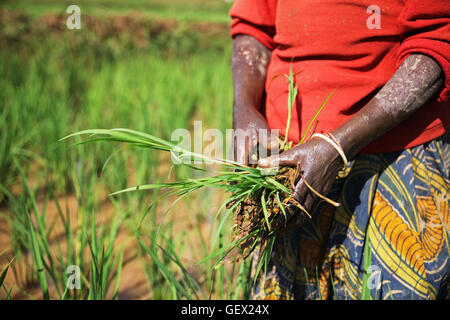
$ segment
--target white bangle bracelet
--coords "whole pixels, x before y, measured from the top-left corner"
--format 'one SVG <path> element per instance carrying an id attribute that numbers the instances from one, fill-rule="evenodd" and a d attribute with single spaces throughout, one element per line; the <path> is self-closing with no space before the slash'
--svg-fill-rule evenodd
<path id="1" fill-rule="evenodd" d="M 344 152 L 342 148 L 338 143 L 337 141 L 332 141 L 336 139 L 331 139 L 331 138 L 323 134 L 319 133 L 316 133 L 311 136 L 311 139 L 315 137 L 321 138 L 322 139 L 326 141 L 333 146 L 340 155 L 344 163 L 344 165 L 343 169 L 347 168 L 348 162 Z"/>

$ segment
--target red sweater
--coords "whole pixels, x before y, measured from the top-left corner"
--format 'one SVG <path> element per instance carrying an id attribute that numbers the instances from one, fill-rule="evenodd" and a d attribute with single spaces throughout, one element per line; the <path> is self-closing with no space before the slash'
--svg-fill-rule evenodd
<path id="1" fill-rule="evenodd" d="M 231 35 L 244 34 L 254 37 L 272 51 L 266 82 L 266 100 L 262 110 L 271 128 L 280 130 L 280 135 L 285 133 L 288 109 L 288 85 L 285 77 L 275 77 L 280 74 L 288 74 L 291 64 L 294 72 L 300 72 L 295 79 L 300 91 L 294 105 L 289 139 L 298 142 L 317 109 L 331 92 L 337 88 L 318 117 L 317 132 L 329 132 L 342 125 L 368 102 L 391 77 L 403 60 L 411 53 L 422 53 L 433 57 L 441 66 L 445 75 L 445 87 L 439 95 L 424 105 L 412 116 L 364 149 L 363 153 L 375 153 L 399 150 L 419 145 L 442 135 L 450 125 L 450 0 L 380 0 L 375 2 L 380 8 L 380 28 L 369 28 L 374 13 L 366 10 L 374 1 L 367 0 L 236 0 L 230 12 L 232 18 Z"/>

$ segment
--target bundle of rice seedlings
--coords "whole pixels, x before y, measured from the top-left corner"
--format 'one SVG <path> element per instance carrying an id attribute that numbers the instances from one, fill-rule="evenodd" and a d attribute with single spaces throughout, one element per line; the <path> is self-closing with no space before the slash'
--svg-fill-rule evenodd
<path id="1" fill-rule="evenodd" d="M 339 206 L 339 204 L 318 193 L 306 180 L 301 171 L 301 167 L 285 167 L 279 168 L 277 173 L 272 177 L 265 178 L 279 187 L 275 190 L 262 189 L 255 190 L 239 202 L 235 201 L 229 202 L 228 207 L 235 203 L 234 214 L 234 229 L 233 242 L 239 242 L 239 246 L 235 247 L 233 252 L 228 255 L 236 259 L 246 258 L 259 246 L 259 251 L 256 276 L 264 265 L 265 269 L 269 261 L 277 234 L 287 230 L 288 224 L 291 219 L 295 219 L 296 227 L 313 217 L 293 196 L 296 182 L 300 176 L 305 184 L 316 196 L 334 206 Z M 298 91 L 294 78 L 299 72 L 294 74 L 291 67 L 289 74 L 280 74 L 275 76 L 272 81 L 280 76 L 286 76 L 288 84 L 288 116 L 284 140 L 280 142 L 279 153 L 294 147 L 288 139 L 291 121 L 292 110 Z M 315 113 L 298 144 L 303 144 L 314 134 L 317 123 L 316 119 L 328 100 L 334 92 L 334 90 L 325 100 Z M 314 129 L 310 129 L 314 123 Z"/>
<path id="2" fill-rule="evenodd" d="M 128 129 L 117 128 L 115 129 L 93 129 L 76 132 L 67 136 L 61 140 L 77 136 L 88 136 L 88 138 L 75 144 L 83 144 L 101 141 L 109 141 L 125 143 L 132 147 L 139 147 L 162 151 L 171 152 L 177 159 L 180 164 L 202 171 L 207 171 L 201 167 L 193 167 L 190 163 L 206 162 L 220 165 L 223 169 L 215 172 L 212 176 L 173 182 L 149 184 L 134 187 L 115 192 L 112 195 L 133 191 L 162 189 L 166 191 L 157 201 L 163 197 L 177 196 L 177 201 L 194 191 L 207 187 L 221 188 L 230 193 L 230 197 L 220 206 L 227 209 L 226 219 L 231 212 L 234 216 L 233 237 L 230 245 L 217 250 L 200 262 L 217 257 L 216 266 L 226 260 L 235 261 L 246 258 L 258 247 L 260 248 L 256 274 L 258 274 L 263 266 L 267 267 L 272 251 L 276 235 L 284 230 L 292 218 L 297 215 L 296 220 L 306 220 L 311 218 L 310 213 L 299 203 L 294 199 L 293 194 L 296 179 L 301 175 L 301 167 L 280 167 L 276 173 L 268 174 L 267 170 L 244 165 L 230 160 L 212 158 L 191 151 L 149 134 Z M 288 81 L 289 89 L 288 105 L 289 109 L 289 116 L 285 139 L 280 144 L 280 151 L 287 150 L 293 146 L 287 139 L 289 131 L 291 112 L 297 93 L 297 88 L 294 82 L 294 75 L 291 68 L 289 75 L 285 75 Z M 317 116 L 331 96 L 332 92 L 320 107 L 311 121 L 299 144 L 303 143 L 308 140 L 308 133 Z M 322 195 L 315 190 L 304 180 L 309 189 L 319 197 L 333 205 L 337 206 L 338 204 Z"/>

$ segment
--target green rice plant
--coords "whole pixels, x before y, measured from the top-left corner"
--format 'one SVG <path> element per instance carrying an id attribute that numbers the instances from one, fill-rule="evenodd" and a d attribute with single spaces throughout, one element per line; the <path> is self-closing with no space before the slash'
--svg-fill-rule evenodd
<path id="1" fill-rule="evenodd" d="M 144 252 L 150 256 L 154 264 L 158 267 L 160 272 L 168 284 L 173 299 L 179 299 L 184 298 L 188 299 L 199 298 L 198 292 L 200 292 L 202 298 L 205 300 L 206 296 L 199 284 L 189 273 L 185 268 L 176 252 L 173 244 L 166 236 L 162 235 L 166 245 L 165 248 L 154 241 L 149 245 L 146 244 L 140 231 L 134 225 L 130 224 L 130 226 L 133 230 L 138 241 L 140 247 Z M 174 272 L 169 267 L 170 263 L 160 258 L 160 252 L 173 263 L 178 267 L 181 272 L 182 276 L 181 278 L 177 278 Z"/>
<path id="2" fill-rule="evenodd" d="M 191 166 L 190 161 L 207 161 L 222 166 L 225 170 L 214 172 L 214 175 L 210 176 L 173 182 L 146 184 L 111 193 L 115 195 L 131 191 L 146 190 L 156 190 L 163 189 L 167 190 L 159 199 L 170 196 L 176 196 L 178 201 L 197 190 L 206 187 L 222 188 L 232 194 L 221 207 L 229 206 L 227 215 L 231 213 L 238 205 L 251 195 L 259 194 L 264 214 L 265 225 L 260 226 L 242 238 L 232 242 L 229 246 L 219 248 L 201 262 L 214 258 L 218 258 L 215 268 L 220 268 L 220 265 L 229 254 L 245 241 L 253 238 L 252 249 L 256 246 L 261 238 L 267 239 L 261 251 L 257 271 L 257 275 L 263 266 L 267 267 L 275 239 L 276 230 L 272 230 L 268 211 L 266 207 L 267 199 L 271 198 L 280 203 L 280 195 L 283 195 L 283 199 L 290 199 L 291 189 L 277 181 L 264 170 L 243 165 L 230 160 L 213 158 L 184 149 L 167 141 L 152 135 L 129 129 L 120 128 L 116 129 L 93 129 L 80 131 L 67 136 L 63 140 L 78 136 L 88 136 L 88 139 L 75 143 L 76 146 L 94 142 L 105 141 L 126 143 L 129 147 L 142 148 L 170 152 L 174 158 L 184 165 L 198 171 L 207 172 L 203 168 Z M 286 214 L 283 204 L 280 204 L 280 211 Z M 146 250 L 155 259 L 156 257 L 152 251 Z M 215 231 L 220 235 L 222 225 Z M 172 282 L 166 272 L 165 280 Z M 222 271 L 219 270 L 219 277 Z M 273 214 L 270 219 L 273 220 Z"/>
<path id="3" fill-rule="evenodd" d="M 361 300 L 372 300 L 370 289 L 368 282 L 371 275 L 368 272 L 369 269 L 371 265 L 371 247 L 369 239 L 367 234 L 364 250 L 364 273 L 362 281 L 362 285 Z"/>
<path id="4" fill-rule="evenodd" d="M 319 296 L 320 300 L 324 300 L 323 299 L 322 293 L 320 289 L 320 285 L 319 274 L 318 267 L 316 264 L 315 269 L 316 279 L 317 289 Z"/>
<path id="5" fill-rule="evenodd" d="M 123 262 L 123 247 L 117 252 L 114 244 L 117 237 L 119 228 L 126 217 L 117 213 L 107 228 L 98 226 L 95 221 L 95 212 L 84 205 L 80 205 L 81 211 L 77 227 L 73 226 L 69 213 L 63 211 L 57 197 L 53 197 L 59 212 L 55 221 L 47 221 L 46 204 L 39 207 L 36 198 L 36 190 L 32 189 L 22 167 L 16 158 L 15 163 L 22 178 L 23 192 L 27 195 L 25 203 L 18 204 L 18 199 L 8 192 L 8 202 L 18 211 L 13 211 L 8 218 L 10 227 L 13 227 L 12 236 L 14 240 L 11 250 L 17 257 L 19 261 L 29 261 L 25 271 L 29 282 L 33 283 L 37 281 L 41 289 L 42 299 L 105 299 L 112 284 L 115 284 L 112 293 L 112 298 L 117 298 L 119 284 Z M 68 289 L 68 275 L 66 271 L 72 265 L 79 266 L 81 273 L 81 289 Z M 59 222 L 63 227 L 63 233 L 66 241 L 64 254 L 61 243 L 53 240 L 53 229 L 59 218 Z M 89 252 L 88 261 L 85 260 L 85 252 Z M 26 287 L 26 283 L 20 284 L 20 277 L 18 284 Z M 51 191 L 46 195 L 52 195 Z M 31 261 L 27 259 L 31 255 Z"/>
<path id="6" fill-rule="evenodd" d="M 337 294 L 335 285 L 335 281 L 333 277 L 333 270 L 330 269 L 330 281 L 332 285 L 332 290 L 333 294 L 332 299 L 335 300 L 333 299 L 337 298 Z"/>
<path id="7" fill-rule="evenodd" d="M 283 76 L 287 79 L 288 89 L 288 100 L 287 104 L 288 110 L 288 116 L 286 124 L 285 136 L 280 146 L 280 150 L 289 150 L 292 146 L 292 142 L 288 142 L 288 138 L 290 130 L 292 115 L 292 110 L 296 99 L 298 95 L 298 87 L 295 82 L 295 77 L 303 71 L 294 72 L 291 64 L 289 70 L 289 74 L 283 74 L 281 73 L 274 76 L 270 82 L 269 87 L 275 79 L 280 78 L 278 77 Z M 317 125 L 316 119 L 329 99 L 336 90 L 335 88 L 327 97 L 318 109 L 313 117 L 310 121 L 307 127 L 298 144 L 302 144 L 310 139 L 310 138 L 315 131 L 315 127 L 310 134 L 310 130 L 312 125 Z"/>
<path id="8" fill-rule="evenodd" d="M 280 189 L 288 194 L 290 190 L 281 185 L 269 176 L 265 175 L 260 169 L 245 166 L 230 160 L 218 159 L 210 158 L 179 147 L 155 136 L 132 130 L 126 129 L 94 129 L 92 130 L 86 130 L 67 136 L 64 139 L 80 135 L 90 135 L 92 138 L 75 144 L 83 144 L 96 141 L 105 141 L 126 142 L 129 146 L 150 148 L 150 149 L 167 151 L 187 166 L 202 171 L 206 171 L 205 169 L 194 167 L 190 164 L 186 164 L 186 160 L 194 160 L 209 161 L 216 164 L 222 165 L 227 169 L 224 171 L 217 171 L 215 176 L 204 177 L 195 179 L 189 179 L 182 181 L 141 185 L 132 188 L 128 188 L 114 193 L 112 195 L 133 191 L 142 190 L 167 189 L 168 191 L 162 197 L 174 195 L 180 199 L 194 191 L 204 187 L 211 187 L 220 188 L 231 193 L 232 197 L 222 206 L 224 206 L 233 201 L 240 201 L 252 192 L 259 190 L 263 190 L 276 191 Z"/>
<path id="9" fill-rule="evenodd" d="M 391 300 L 395 300 L 394 299 L 390 286 L 390 285 L 391 284 L 387 283 L 388 291 L 389 291 L 389 295 Z"/>
<path id="10" fill-rule="evenodd" d="M 0 274 L 0 290 L 3 290 L 5 295 L 4 298 L 4 300 L 8 300 L 12 298 L 11 294 L 12 292 L 12 288 L 8 290 L 4 284 L 4 281 L 6 277 L 8 270 L 12 262 L 14 261 L 15 257 L 13 257 L 8 263 L 1 273 Z M 1 254 L 0 252 L 0 256 L 4 253 L 2 252 Z"/>

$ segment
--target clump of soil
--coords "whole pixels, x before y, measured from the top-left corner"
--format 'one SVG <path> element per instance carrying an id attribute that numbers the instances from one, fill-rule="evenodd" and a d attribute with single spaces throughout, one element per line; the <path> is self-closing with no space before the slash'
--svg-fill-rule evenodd
<path id="1" fill-rule="evenodd" d="M 279 193 L 280 200 L 279 202 L 275 193 L 265 196 L 266 207 L 270 228 L 267 224 L 261 202 L 261 193 L 249 196 L 239 203 L 234 210 L 234 220 L 235 224 L 234 228 L 233 241 L 237 241 L 242 240 L 237 249 L 229 255 L 236 261 L 247 258 L 254 250 L 259 245 L 264 247 L 269 237 L 275 232 L 280 232 L 287 231 L 287 223 L 295 217 L 297 225 L 309 218 L 306 212 L 299 209 L 299 205 L 292 196 L 299 170 L 298 168 L 288 167 L 281 167 L 277 175 L 272 178 L 292 191 L 289 195 L 283 192 Z M 254 235 L 248 236 L 257 230 L 261 230 Z M 284 209 L 280 208 L 280 201 Z M 230 202 L 229 207 L 235 204 Z"/>

